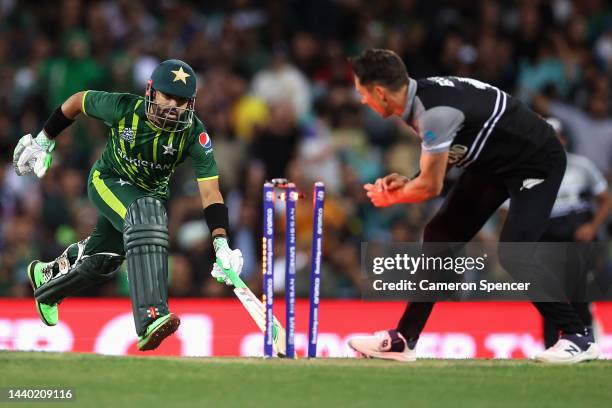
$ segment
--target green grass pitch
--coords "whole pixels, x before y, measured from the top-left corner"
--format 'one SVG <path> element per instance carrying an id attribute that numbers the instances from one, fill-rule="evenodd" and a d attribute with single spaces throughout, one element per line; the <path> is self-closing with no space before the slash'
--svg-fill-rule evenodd
<path id="1" fill-rule="evenodd" d="M 555 366 L 538 364 L 523 360 L 423 360 L 408 364 L 374 360 L 334 359 L 300 360 L 266 360 L 255 358 L 198 358 L 116 357 L 85 354 L 68 354 L 1 351 L 0 356 L 0 388 L 17 387 L 66 387 L 74 389 L 75 401 L 62 403 L 15 404 L 0 402 L 0 406 L 69 407 L 268 407 L 424 407 L 564 407 L 612 406 L 611 380 L 612 376 L 612 361 L 600 361 L 572 366 Z"/>

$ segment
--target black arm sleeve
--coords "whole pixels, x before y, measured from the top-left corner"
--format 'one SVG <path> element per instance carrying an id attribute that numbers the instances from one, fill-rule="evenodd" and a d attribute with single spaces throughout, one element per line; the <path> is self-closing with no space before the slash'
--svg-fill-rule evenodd
<path id="1" fill-rule="evenodd" d="M 222 203 L 214 203 L 204 208 L 204 213 L 208 227 L 211 233 L 218 228 L 223 228 L 227 233 L 229 229 L 229 220 L 228 209 L 226 205 Z"/>
<path id="2" fill-rule="evenodd" d="M 49 139 L 53 139 L 66 128 L 72 124 L 74 120 L 67 118 L 63 113 L 60 105 L 51 115 L 47 120 L 43 127 L 45 133 Z"/>

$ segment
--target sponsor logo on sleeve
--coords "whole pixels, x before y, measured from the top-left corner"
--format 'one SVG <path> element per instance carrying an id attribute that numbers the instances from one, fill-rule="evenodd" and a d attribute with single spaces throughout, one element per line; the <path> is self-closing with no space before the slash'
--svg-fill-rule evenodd
<path id="1" fill-rule="evenodd" d="M 453 165 L 460 161 L 466 154 L 468 151 L 468 147 L 463 145 L 455 144 L 450 147 L 449 151 L 448 160 L 449 165 Z"/>
<path id="2" fill-rule="evenodd" d="M 433 144 L 436 140 L 437 138 L 436 134 L 432 130 L 428 130 L 424 135 L 423 140 L 425 144 L 425 145 L 429 145 Z"/>
<path id="3" fill-rule="evenodd" d="M 199 142 L 203 148 L 208 149 L 212 148 L 212 141 L 210 137 L 206 132 L 202 132 L 199 136 Z"/>

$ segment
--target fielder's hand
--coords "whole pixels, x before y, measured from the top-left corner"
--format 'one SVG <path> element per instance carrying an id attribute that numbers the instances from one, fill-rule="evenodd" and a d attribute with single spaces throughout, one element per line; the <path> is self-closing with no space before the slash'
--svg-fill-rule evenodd
<path id="1" fill-rule="evenodd" d="M 383 178 L 378 178 L 374 184 L 369 183 L 364 185 L 364 189 L 367 191 L 367 195 L 371 200 L 372 203 L 377 207 L 385 207 L 402 202 L 403 196 L 403 187 L 411 180 L 408 178 L 395 173 L 391 173 Z"/>
<path id="2" fill-rule="evenodd" d="M 385 207 L 390 206 L 394 204 L 401 203 L 403 198 L 403 189 L 389 190 L 385 190 L 381 188 L 379 184 L 365 184 L 363 188 L 367 191 L 367 195 L 375 207 Z"/>
<path id="3" fill-rule="evenodd" d="M 224 282 L 231 287 L 232 283 L 230 280 L 216 262 L 219 262 L 224 269 L 231 269 L 238 275 L 240 275 L 243 265 L 243 257 L 241 251 L 238 249 L 231 250 L 227 242 L 227 239 L 223 237 L 216 237 L 213 242 L 213 246 L 215 250 L 216 257 L 216 261 L 210 274 L 219 282 Z"/>
<path id="4" fill-rule="evenodd" d="M 32 138 L 31 134 L 27 134 L 20 139 L 14 151 L 13 162 L 16 173 L 21 176 L 30 173 L 34 173 L 37 177 L 42 178 L 50 167 L 52 162 L 52 157 L 51 153 L 55 146 L 55 142 L 47 138 L 42 130 L 36 138 Z"/>
<path id="5" fill-rule="evenodd" d="M 393 190 L 400 189 L 411 180 L 404 176 L 400 175 L 396 173 L 393 173 L 386 176 L 382 179 L 382 183 L 383 189 L 388 190 Z"/>

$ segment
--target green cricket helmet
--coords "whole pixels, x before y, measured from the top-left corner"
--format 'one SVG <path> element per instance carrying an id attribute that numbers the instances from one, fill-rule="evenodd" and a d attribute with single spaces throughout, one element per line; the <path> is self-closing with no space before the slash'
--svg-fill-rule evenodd
<path id="1" fill-rule="evenodd" d="M 145 96 L 145 109 L 147 116 L 152 124 L 157 128 L 164 131 L 179 132 L 184 130 L 191 126 L 193 121 L 196 92 L 196 75 L 193 69 L 186 63 L 177 59 L 170 59 L 159 64 L 152 73 L 147 85 Z M 166 95 L 182 98 L 188 100 L 186 108 L 181 108 L 173 106 L 160 104 L 155 101 L 156 95 L 158 91 Z"/>

